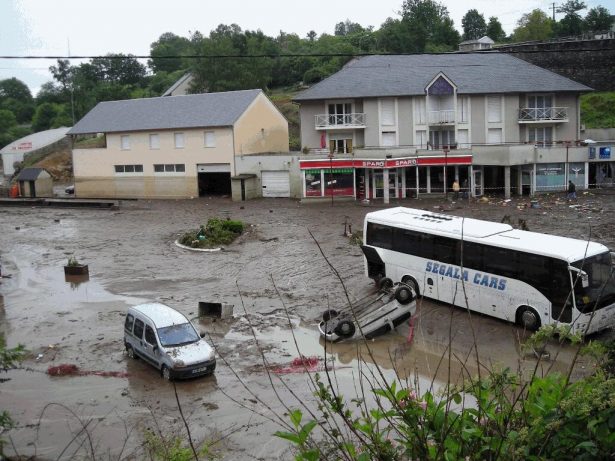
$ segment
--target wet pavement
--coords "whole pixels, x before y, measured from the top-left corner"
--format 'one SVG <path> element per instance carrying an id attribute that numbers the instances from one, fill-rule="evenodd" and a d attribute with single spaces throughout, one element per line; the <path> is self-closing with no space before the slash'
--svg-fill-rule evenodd
<path id="1" fill-rule="evenodd" d="M 10 411 L 18 426 L 5 434 L 7 452 L 44 459 L 141 458 L 143 434 L 149 430 L 185 434 L 172 386 L 161 379 L 154 369 L 140 361 L 130 361 L 122 348 L 123 321 L 127 306 L 147 301 L 162 301 L 195 319 L 199 301 L 232 303 L 235 307 L 233 320 L 198 321 L 218 351 L 218 366 L 213 376 L 177 383 L 178 396 L 195 441 L 217 441 L 216 448 L 223 459 L 290 459 L 289 444 L 272 436 L 289 407 L 299 407 L 299 399 L 314 406 L 310 376 L 305 373 L 275 373 L 300 355 L 333 357 L 334 378 L 345 396 L 353 393 L 358 375 L 377 382 L 376 363 L 387 378 L 399 377 L 411 383 L 418 382 L 422 390 L 456 380 L 485 366 L 507 367 L 525 372 L 536 367 L 536 357 L 521 349 L 524 332 L 512 325 L 425 300 L 420 301 L 414 328 L 404 324 L 391 334 L 365 343 L 323 344 L 316 327 L 322 311 L 345 300 L 344 289 L 323 258 L 310 232 L 341 276 L 351 297 L 357 299 L 375 290 L 372 282 L 364 276 L 362 252 L 343 235 L 347 223 L 359 232 L 365 213 L 383 207 L 349 202 L 302 204 L 293 200 L 274 199 L 237 203 L 220 198 L 179 201 L 123 201 L 119 210 L 24 208 L 0 208 L 0 256 L 4 275 L 0 285 L 0 329 L 9 347 L 24 343 L 29 352 L 22 369 L 8 372 L 0 386 L 0 409 Z M 443 199 L 408 200 L 403 205 L 497 221 L 507 216 L 514 225 L 523 219 L 530 230 L 593 239 L 615 249 L 614 217 L 615 195 L 600 190 L 569 204 L 557 195 L 540 197 L 540 208 L 529 208 L 529 199 L 448 202 Z M 192 229 L 214 216 L 238 219 L 250 224 L 249 230 L 234 244 L 217 253 L 195 253 L 178 248 L 173 242 L 185 230 Z M 551 359 L 540 363 L 539 372 L 567 371 L 575 351 L 572 346 L 548 345 Z M 81 370 L 126 373 L 125 377 L 83 376 L 52 377 L 45 373 L 48 367 L 65 363 L 77 365 Z M 66 279 L 62 267 L 71 255 L 89 266 L 89 279 Z M 592 368 L 584 358 L 575 367 L 574 376 L 580 376 Z"/>

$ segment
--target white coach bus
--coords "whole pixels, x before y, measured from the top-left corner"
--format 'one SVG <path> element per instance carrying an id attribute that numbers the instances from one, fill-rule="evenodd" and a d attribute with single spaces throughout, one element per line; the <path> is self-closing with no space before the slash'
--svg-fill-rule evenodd
<path id="1" fill-rule="evenodd" d="M 424 296 L 516 323 L 528 329 L 536 330 L 542 325 L 557 323 L 571 325 L 574 332 L 588 334 L 613 326 L 615 322 L 615 268 L 608 248 L 599 243 L 513 229 L 510 225 L 429 212 L 422 210 L 399 207 L 366 214 L 364 226 L 365 243 L 362 247 L 365 256 L 367 276 L 379 282 L 384 277 L 409 284 L 420 296 Z"/>

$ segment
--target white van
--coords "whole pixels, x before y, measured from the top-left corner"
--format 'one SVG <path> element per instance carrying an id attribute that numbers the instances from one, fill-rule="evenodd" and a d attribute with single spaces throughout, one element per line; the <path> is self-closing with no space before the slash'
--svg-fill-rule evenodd
<path id="1" fill-rule="evenodd" d="M 128 356 L 135 359 L 142 358 L 158 369 L 165 380 L 194 377 L 213 373 L 217 364 L 213 348 L 201 337 L 191 322 L 181 313 L 170 307 L 160 303 L 149 303 L 135 306 L 129 308 L 126 316 L 124 328 L 124 343 Z"/>

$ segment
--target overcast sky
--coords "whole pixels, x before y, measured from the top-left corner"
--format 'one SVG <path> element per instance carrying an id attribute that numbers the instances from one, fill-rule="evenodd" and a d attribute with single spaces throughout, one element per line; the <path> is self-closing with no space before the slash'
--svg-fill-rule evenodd
<path id="1" fill-rule="evenodd" d="M 224 0 L 218 1 L 196 0 L 0 0 L 0 56 L 33 56 L 64 55 L 102 55 L 110 53 L 145 55 L 149 53 L 150 45 L 167 31 L 186 37 L 197 30 L 206 35 L 220 24 L 237 24 L 244 30 L 262 30 L 266 35 L 275 37 L 282 31 L 304 37 L 312 29 L 318 34 L 333 33 L 335 24 L 348 19 L 365 27 L 373 25 L 376 30 L 389 17 L 397 18 L 403 0 L 311 0 L 296 2 L 289 0 Z M 487 20 L 491 16 L 497 16 L 507 33 L 511 33 L 521 15 L 538 7 L 550 15 L 551 0 L 443 0 L 457 29 L 462 32 L 461 19 L 469 9 L 476 8 Z M 53 79 L 47 68 L 56 61 L 42 60 L 16 60 L 0 59 L 0 80 L 15 77 L 25 82 L 31 89 L 34 96 L 42 84 Z M 586 0 L 589 8 L 601 4 L 613 12 L 613 0 L 594 1 Z"/>

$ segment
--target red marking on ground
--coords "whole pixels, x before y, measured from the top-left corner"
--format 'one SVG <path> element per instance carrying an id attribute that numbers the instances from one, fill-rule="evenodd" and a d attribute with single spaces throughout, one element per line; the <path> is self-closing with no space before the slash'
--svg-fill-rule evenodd
<path id="1" fill-rule="evenodd" d="M 78 369 L 80 368 L 73 364 L 61 364 L 57 366 L 50 366 L 47 370 L 47 374 L 51 376 L 90 376 L 90 375 L 106 377 L 127 377 L 129 373 L 118 371 L 85 371 Z"/>

